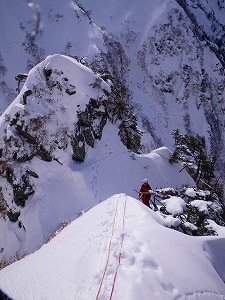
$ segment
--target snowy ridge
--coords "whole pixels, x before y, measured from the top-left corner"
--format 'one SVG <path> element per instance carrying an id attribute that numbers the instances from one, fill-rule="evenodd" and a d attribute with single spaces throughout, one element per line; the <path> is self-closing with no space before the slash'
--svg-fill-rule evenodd
<path id="1" fill-rule="evenodd" d="M 81 300 L 90 299 L 109 299 L 112 292 L 112 299 L 146 300 L 151 299 L 158 300 L 169 299 L 187 299 L 216 300 L 225 298 L 225 291 L 223 266 L 225 262 L 223 253 L 219 250 L 225 248 L 224 239 L 208 237 L 201 238 L 191 237 L 163 227 L 160 220 L 156 214 L 136 200 L 124 194 L 117 194 L 91 209 L 81 217 L 68 226 L 56 237 L 35 253 L 7 267 L 0 272 L 0 287 L 15 300 L 42 299 L 77 299 Z M 120 252 L 122 253 L 115 283 L 114 280 L 117 269 Z M 124 233 L 124 239 L 121 250 L 121 238 Z M 20 272 L 19 277 L 17 272 L 18 268 Z"/>

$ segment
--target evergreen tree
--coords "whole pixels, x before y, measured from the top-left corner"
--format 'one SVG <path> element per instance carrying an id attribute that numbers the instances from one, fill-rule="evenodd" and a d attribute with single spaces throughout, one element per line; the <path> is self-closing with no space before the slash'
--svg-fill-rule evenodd
<path id="1" fill-rule="evenodd" d="M 204 137 L 197 134 L 196 135 L 184 134 L 186 135 L 180 134 L 179 129 L 176 129 L 173 134 L 175 140 L 174 151 L 171 156 L 170 163 L 181 161 L 188 170 L 192 169 L 193 174 L 191 174 L 197 185 L 201 179 L 206 183 L 209 184 L 213 178 L 215 178 L 214 170 L 216 159 L 211 157 L 207 155 L 206 143 Z"/>

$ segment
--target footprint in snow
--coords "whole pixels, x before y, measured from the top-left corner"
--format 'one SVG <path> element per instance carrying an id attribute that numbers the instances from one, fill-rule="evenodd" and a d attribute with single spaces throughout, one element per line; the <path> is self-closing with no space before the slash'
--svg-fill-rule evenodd
<path id="1" fill-rule="evenodd" d="M 150 268 L 154 270 L 155 271 L 159 270 L 160 268 L 159 264 L 152 258 L 144 258 L 142 261 L 142 267 L 145 268 Z"/>
<path id="2" fill-rule="evenodd" d="M 225 298 L 225 294 L 219 292 L 201 291 L 194 291 L 196 292 L 188 293 L 187 293 L 183 295 L 178 295 L 178 296 L 173 299 L 175 300 L 224 300 Z"/>

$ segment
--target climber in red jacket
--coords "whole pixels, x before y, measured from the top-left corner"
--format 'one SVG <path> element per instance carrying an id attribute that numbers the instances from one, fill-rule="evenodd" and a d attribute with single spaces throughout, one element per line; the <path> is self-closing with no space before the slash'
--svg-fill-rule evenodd
<path id="1" fill-rule="evenodd" d="M 143 183 L 140 189 L 139 194 L 139 198 L 143 201 L 141 202 L 150 208 L 151 193 L 152 189 L 150 185 L 149 184 L 147 179 L 145 179 L 144 178 Z M 157 208 L 156 204 L 152 201 L 151 202 L 153 205 L 156 210 Z"/>

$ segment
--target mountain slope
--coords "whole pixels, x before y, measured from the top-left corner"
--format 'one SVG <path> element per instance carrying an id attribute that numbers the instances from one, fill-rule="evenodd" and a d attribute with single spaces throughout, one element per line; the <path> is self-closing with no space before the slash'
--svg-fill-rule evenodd
<path id="1" fill-rule="evenodd" d="M 127 299 L 132 300 L 141 299 L 145 300 L 150 299 L 199 299 L 203 300 L 210 299 L 216 300 L 225 298 L 224 271 L 221 266 L 225 263 L 223 254 L 221 250 L 224 246 L 224 239 L 216 238 L 194 238 L 163 227 L 158 215 L 134 199 L 124 194 L 117 194 L 93 208 L 71 224 L 46 245 L 35 253 L 7 267 L 0 272 L 0 287 L 15 300 L 42 299 L 76 299 L 82 300 L 89 299 Z"/>
<path id="2" fill-rule="evenodd" d="M 224 99 L 224 17 L 224 1 L 150 1 L 143 1 L 141 5 L 136 1 L 122 3 L 118 1 L 109 1 L 107 7 L 101 0 L 93 2 L 88 0 L 60 1 L 54 1 L 54 6 L 49 2 L 44 1 L 32 2 L 28 6 L 26 1 L 13 1 L 9 2 L 4 0 L 0 3 L 3 14 L 1 29 L 4 40 L 0 49 L 1 55 L 1 86 L 3 110 L 7 107 L 8 103 L 14 99 L 17 84 L 13 77 L 19 73 L 25 73 L 50 54 L 57 53 L 65 54 L 77 57 L 96 71 L 100 73 L 109 72 L 116 78 L 122 80 L 130 92 L 130 100 L 135 104 L 139 127 L 144 131 L 142 142 L 145 153 L 164 145 L 171 149 L 173 145 L 172 131 L 178 128 L 185 133 L 197 133 L 206 137 L 209 153 L 217 157 L 217 170 L 219 175 L 224 178 Z M 9 35 L 6 34 L 9 21 L 11 30 Z M 20 59 L 15 59 L 14 50 L 15 48 Z"/>

